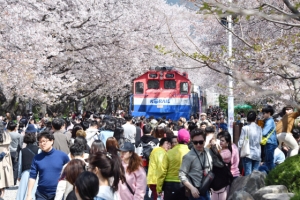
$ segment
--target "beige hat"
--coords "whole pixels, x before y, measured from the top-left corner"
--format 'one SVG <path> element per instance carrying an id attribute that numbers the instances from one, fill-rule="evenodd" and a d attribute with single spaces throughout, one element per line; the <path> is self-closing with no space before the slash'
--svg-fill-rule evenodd
<path id="1" fill-rule="evenodd" d="M 203 116 L 207 116 L 207 114 L 205 113 L 201 113 L 200 116 L 205 115 Z"/>

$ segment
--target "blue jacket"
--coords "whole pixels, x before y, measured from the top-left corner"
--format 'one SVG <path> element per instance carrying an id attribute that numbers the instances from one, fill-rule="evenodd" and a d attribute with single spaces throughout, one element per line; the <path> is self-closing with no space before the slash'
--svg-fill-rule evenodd
<path id="1" fill-rule="evenodd" d="M 267 137 L 269 133 L 271 133 L 273 131 L 272 135 L 269 138 L 267 142 L 267 144 L 272 144 L 277 146 L 278 145 L 277 141 L 276 132 L 276 125 L 272 117 L 271 117 L 267 119 L 266 118 L 262 134 L 263 137 Z"/>

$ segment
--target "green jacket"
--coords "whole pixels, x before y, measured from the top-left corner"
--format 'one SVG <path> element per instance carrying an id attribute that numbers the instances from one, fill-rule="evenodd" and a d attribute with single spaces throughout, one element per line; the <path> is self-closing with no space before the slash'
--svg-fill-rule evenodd
<path id="1" fill-rule="evenodd" d="M 188 146 L 183 144 L 178 144 L 172 149 L 167 152 L 164 157 L 160 168 L 157 169 L 157 182 L 156 189 L 158 193 L 162 192 L 162 187 L 164 182 L 181 182 L 178 175 L 179 174 L 179 170 L 181 166 L 183 156 L 189 152 Z"/>

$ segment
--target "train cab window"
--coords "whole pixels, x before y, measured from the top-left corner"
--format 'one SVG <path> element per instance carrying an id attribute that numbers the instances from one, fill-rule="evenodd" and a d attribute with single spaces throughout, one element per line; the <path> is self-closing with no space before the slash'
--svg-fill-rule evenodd
<path id="1" fill-rule="evenodd" d="M 167 89 L 176 89 L 176 81 L 174 80 L 165 80 L 164 83 L 164 88 Z"/>
<path id="2" fill-rule="evenodd" d="M 135 85 L 135 93 L 138 94 L 143 94 L 144 92 L 144 83 L 142 82 L 136 82 Z"/>
<path id="3" fill-rule="evenodd" d="M 188 83 L 187 82 L 184 82 L 180 83 L 180 94 L 188 94 Z"/>
<path id="4" fill-rule="evenodd" d="M 148 89 L 159 89 L 159 80 L 148 80 Z"/>

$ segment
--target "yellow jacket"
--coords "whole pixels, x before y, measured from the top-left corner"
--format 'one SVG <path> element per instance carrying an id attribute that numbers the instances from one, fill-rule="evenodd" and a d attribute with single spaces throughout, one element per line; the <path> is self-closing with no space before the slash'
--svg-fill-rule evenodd
<path id="1" fill-rule="evenodd" d="M 156 185 L 157 183 L 157 174 L 158 170 L 161 166 L 163 159 L 166 153 L 167 153 L 166 150 L 161 147 L 156 147 L 158 148 L 154 148 L 151 153 L 149 159 L 148 172 L 147 179 L 147 183 L 148 185 L 152 184 Z"/>
<path id="2" fill-rule="evenodd" d="M 180 182 L 179 175 L 179 170 L 181 166 L 183 156 L 189 152 L 188 146 L 183 144 L 178 144 L 172 149 L 167 152 L 164 157 L 162 161 L 161 167 L 157 170 L 157 174 L 158 176 L 156 189 L 158 193 L 162 192 L 162 187 L 164 182 Z"/>

